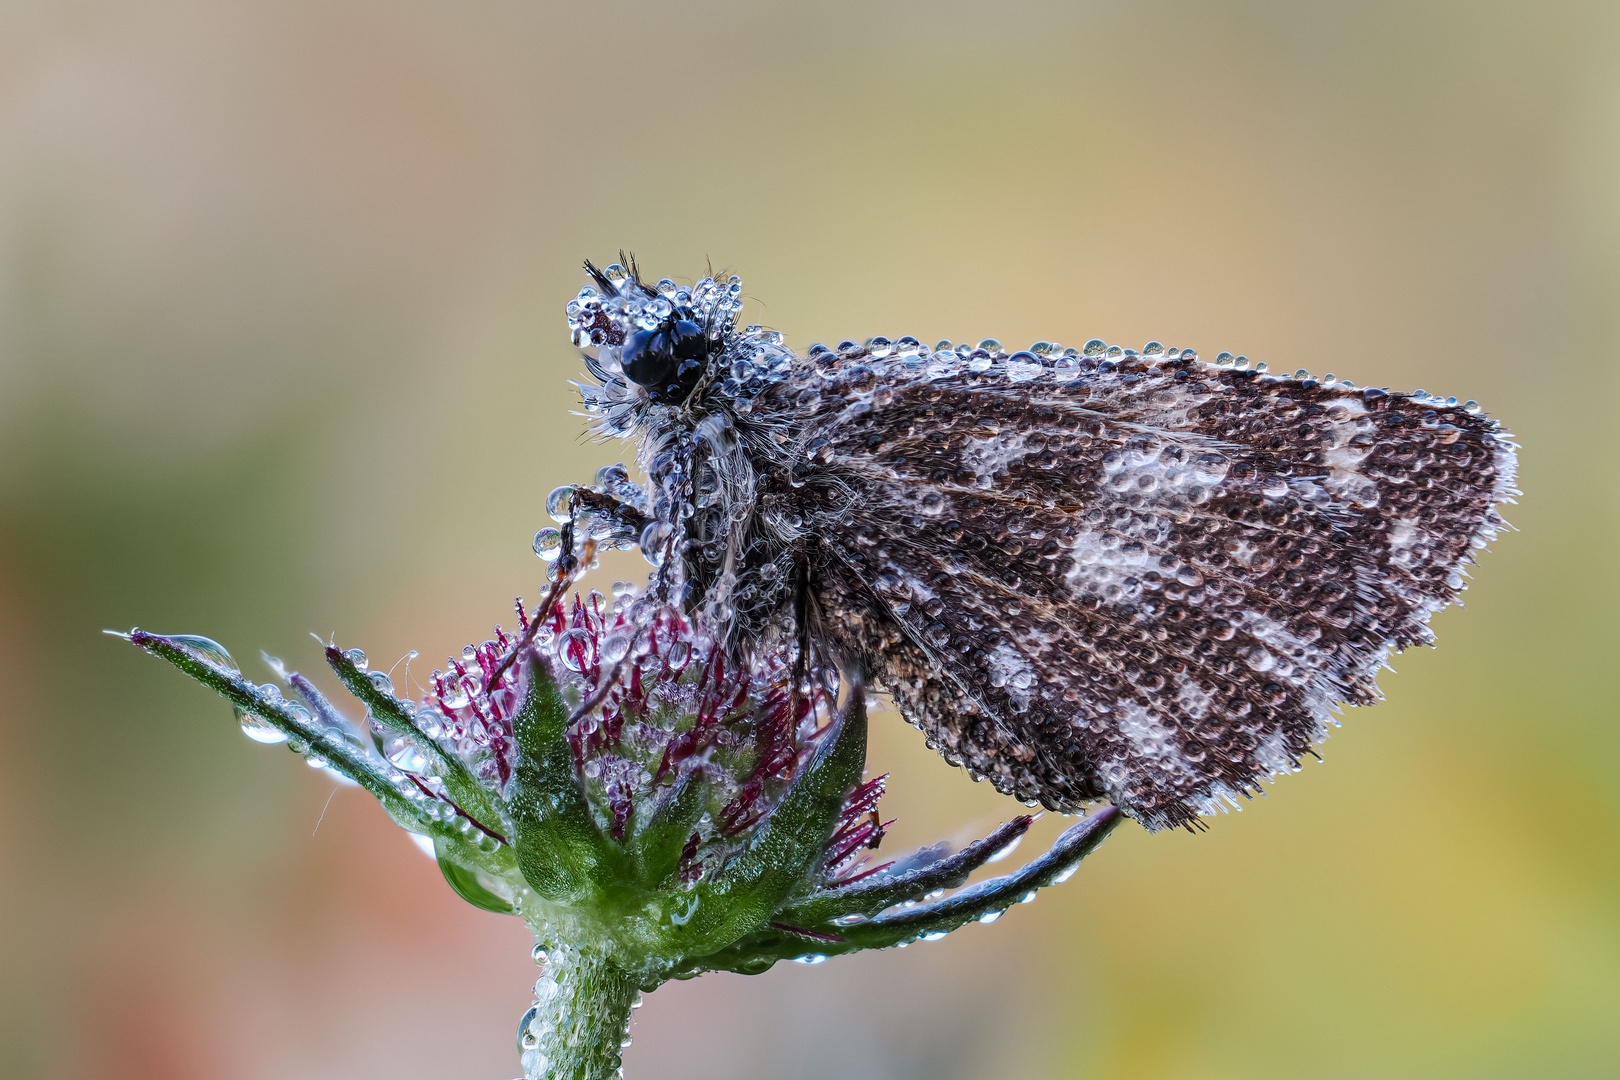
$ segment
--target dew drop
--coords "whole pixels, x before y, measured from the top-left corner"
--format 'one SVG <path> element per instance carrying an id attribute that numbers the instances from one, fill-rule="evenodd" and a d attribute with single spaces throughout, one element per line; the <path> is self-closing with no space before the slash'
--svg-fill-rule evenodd
<path id="1" fill-rule="evenodd" d="M 539 530 L 534 536 L 532 546 L 535 554 L 548 563 L 556 561 L 562 553 L 562 538 L 561 533 L 557 528 L 547 527 Z"/>
<path id="2" fill-rule="evenodd" d="M 558 640 L 557 650 L 565 666 L 571 671 L 578 673 L 583 670 L 582 657 L 589 651 L 590 635 L 584 628 L 573 628 L 564 633 Z"/>
<path id="3" fill-rule="evenodd" d="M 616 664 L 630 654 L 630 635 L 624 631 L 617 631 L 603 638 L 603 659 L 611 664 Z"/>
<path id="4" fill-rule="evenodd" d="M 233 712 L 244 734 L 255 742 L 268 745 L 282 744 L 288 741 L 288 735 L 257 714 L 237 706 L 233 706 Z"/>
<path id="5" fill-rule="evenodd" d="M 1225 477 L 1229 469 L 1229 464 L 1223 455 L 1214 452 L 1198 455 L 1194 460 L 1194 479 L 1206 484 L 1216 482 Z"/>
<path id="6" fill-rule="evenodd" d="M 539 1005 L 532 1005 L 521 1017 L 517 1030 L 517 1041 L 520 1051 L 530 1050 L 538 1045 L 538 1040 L 531 1027 L 539 1012 Z"/>
<path id="7" fill-rule="evenodd" d="M 178 634 L 167 636 L 170 640 L 233 674 L 240 674 L 239 666 L 229 652 L 216 641 L 201 635 Z"/>
<path id="8" fill-rule="evenodd" d="M 667 523 L 655 520 L 647 525 L 640 536 L 639 545 L 645 559 L 655 567 L 662 565 L 666 552 L 666 543 L 672 530 Z"/>
<path id="9" fill-rule="evenodd" d="M 428 760 L 421 750 L 413 741 L 403 738 L 396 738 L 385 743 L 385 755 L 390 764 L 406 773 L 421 773 L 428 767 Z"/>
<path id="10" fill-rule="evenodd" d="M 1107 347 L 1107 343 L 1101 339 L 1090 339 L 1084 345 L 1082 349 L 1083 355 L 1090 356 L 1098 355 L 1104 352 Z"/>
<path id="11" fill-rule="evenodd" d="M 1021 834 L 997 850 L 986 860 L 987 864 L 1001 861 L 1011 855 L 1019 846 L 1024 838 Z"/>
<path id="12" fill-rule="evenodd" d="M 453 711 L 466 707 L 471 701 L 471 696 L 459 677 L 451 676 L 445 680 L 445 691 L 440 698 L 440 702 L 445 708 Z"/>
<path id="13" fill-rule="evenodd" d="M 998 920 L 1004 913 L 1003 911 L 993 911 L 979 917 L 978 921 L 982 924 L 991 924 Z"/>
<path id="14" fill-rule="evenodd" d="M 553 520 L 561 523 L 569 521 L 577 504 L 576 489 L 573 485 L 566 485 L 555 488 L 548 496 L 546 503 L 546 510 Z"/>
<path id="15" fill-rule="evenodd" d="M 355 668 L 361 671 L 365 671 L 368 667 L 368 659 L 363 650 L 356 648 L 352 648 L 344 651 L 343 655 Z"/>

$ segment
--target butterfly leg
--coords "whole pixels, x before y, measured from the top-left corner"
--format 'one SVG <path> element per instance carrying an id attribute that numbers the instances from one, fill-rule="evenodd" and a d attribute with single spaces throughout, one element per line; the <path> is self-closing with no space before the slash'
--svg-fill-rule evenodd
<path id="1" fill-rule="evenodd" d="M 595 523 L 586 525 L 587 532 L 595 539 L 625 545 L 638 542 L 651 519 L 633 505 L 605 492 L 583 486 L 575 489 L 576 506 L 594 519 Z"/>

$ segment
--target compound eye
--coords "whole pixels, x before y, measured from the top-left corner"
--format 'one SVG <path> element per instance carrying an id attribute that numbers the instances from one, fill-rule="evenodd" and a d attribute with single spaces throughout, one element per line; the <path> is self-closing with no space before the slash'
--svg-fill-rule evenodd
<path id="1" fill-rule="evenodd" d="M 620 363 L 626 377 L 644 387 L 662 386 L 675 375 L 676 358 L 668 332 L 661 330 L 639 330 L 629 336 L 621 350 Z"/>
<path id="2" fill-rule="evenodd" d="M 673 349 L 675 357 L 682 359 L 704 360 L 707 350 L 707 341 L 701 326 L 694 321 L 682 319 L 675 322 L 673 328 Z"/>
<path id="3" fill-rule="evenodd" d="M 619 362 L 626 377 L 645 388 L 652 399 L 660 404 L 678 405 L 689 397 L 701 379 L 705 368 L 708 344 L 701 328 L 694 322 L 681 320 L 654 330 L 640 330 L 630 335 L 621 350 Z"/>

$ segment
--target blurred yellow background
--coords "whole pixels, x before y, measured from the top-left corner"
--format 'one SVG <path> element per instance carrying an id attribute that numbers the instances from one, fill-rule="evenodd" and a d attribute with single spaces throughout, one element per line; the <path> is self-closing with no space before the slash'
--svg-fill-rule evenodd
<path id="1" fill-rule="evenodd" d="M 1460 610 L 1437 617 L 1441 649 L 1399 657 L 1384 706 L 1352 712 L 1316 763 L 1200 837 L 1120 830 L 1070 882 L 992 926 L 900 951 L 665 987 L 635 1016 L 631 1079 L 1606 1077 L 1620 1075 L 1620 742 L 1615 706 L 1620 298 L 1620 7 L 1608 2 L 832 3 L 16 0 L 0 10 L 0 965 L 0 1075 L 32 1078 L 489 1078 L 518 1072 L 513 1033 L 535 975 L 521 924 L 467 907 L 369 799 L 240 736 L 224 704 L 99 630 L 133 625 L 216 636 L 263 679 L 257 649 L 319 667 L 311 631 L 364 647 L 381 668 L 415 647 L 418 675 L 533 596 L 543 569 L 527 548 L 547 492 L 631 451 L 582 439 L 562 307 L 582 282 L 578 261 L 632 249 L 655 277 L 738 271 L 764 321 L 797 345 L 874 335 L 1171 344 L 1480 400 L 1522 439 L 1524 496 Z M 891 770 L 895 849 L 992 825 L 1020 808 L 941 763 L 890 713 L 877 726 L 872 766 Z M 1050 814 L 1021 855 L 1062 827 Z"/>

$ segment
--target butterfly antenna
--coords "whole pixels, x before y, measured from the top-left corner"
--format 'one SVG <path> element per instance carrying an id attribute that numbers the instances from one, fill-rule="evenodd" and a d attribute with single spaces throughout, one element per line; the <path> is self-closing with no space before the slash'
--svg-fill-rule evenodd
<path id="1" fill-rule="evenodd" d="M 587 258 L 583 263 L 583 268 L 599 288 L 609 295 L 616 295 L 618 290 L 616 286 Z"/>

